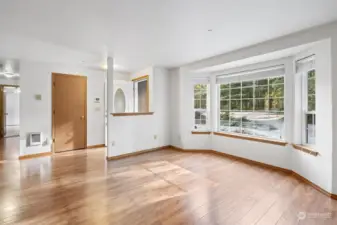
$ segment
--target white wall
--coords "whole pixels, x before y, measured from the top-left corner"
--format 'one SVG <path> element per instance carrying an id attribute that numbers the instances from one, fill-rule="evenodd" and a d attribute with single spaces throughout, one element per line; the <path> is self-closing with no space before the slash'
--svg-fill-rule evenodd
<path id="1" fill-rule="evenodd" d="M 19 93 L 11 92 L 6 92 L 5 95 L 5 99 L 6 107 L 5 105 L 6 113 L 6 125 L 9 126 L 17 126 L 21 123 L 19 123 L 20 119 L 20 95 Z"/>
<path id="2" fill-rule="evenodd" d="M 104 71 L 92 70 L 82 67 L 60 64 L 44 63 L 25 61 L 20 61 L 20 73 L 21 77 L 20 84 L 21 91 L 20 112 L 20 155 L 31 154 L 51 151 L 52 121 L 51 107 L 52 99 L 52 72 L 70 74 L 78 74 L 88 77 L 87 90 L 87 146 L 103 144 L 104 140 Z M 43 147 L 26 147 L 26 135 L 31 132 L 42 132 L 44 136 L 48 141 Z M 42 100 L 38 101 L 33 97 L 37 94 L 42 95 Z M 94 103 L 94 98 L 100 98 L 100 103 Z"/>
<path id="3" fill-rule="evenodd" d="M 10 79 L 0 78 L 0 84 L 3 85 L 19 85 L 19 80 L 17 79 Z"/>
<path id="4" fill-rule="evenodd" d="M 169 70 L 168 78 L 169 80 L 169 103 L 170 107 L 169 110 L 170 118 L 169 116 L 170 126 L 169 128 L 170 132 L 170 144 L 174 146 L 182 148 L 180 129 L 180 115 L 179 117 L 180 105 L 179 106 L 180 100 L 179 101 L 180 92 L 180 81 L 179 83 L 180 75 L 180 70 L 178 69 Z"/>
<path id="5" fill-rule="evenodd" d="M 168 104 L 169 100 L 169 95 L 168 82 L 169 82 L 167 70 L 159 68 L 148 68 L 139 72 L 138 72 L 132 76 L 132 78 L 147 75 L 149 75 L 150 103 L 150 111 L 154 111 L 154 115 L 129 116 L 121 117 L 113 117 L 111 114 L 111 124 L 109 128 L 109 137 L 111 148 L 109 149 L 108 156 L 114 156 L 138 151 L 148 149 L 169 145 L 169 109 L 170 105 Z"/>
<path id="6" fill-rule="evenodd" d="M 131 77 L 131 74 L 127 72 L 118 71 L 114 71 L 114 72 L 113 76 L 114 74 L 113 80 L 119 80 L 130 81 Z"/>

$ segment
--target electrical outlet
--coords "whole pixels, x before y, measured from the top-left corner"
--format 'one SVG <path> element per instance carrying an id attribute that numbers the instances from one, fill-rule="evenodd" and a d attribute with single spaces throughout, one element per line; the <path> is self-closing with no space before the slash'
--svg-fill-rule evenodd
<path id="1" fill-rule="evenodd" d="M 115 141 L 112 141 L 111 144 L 111 146 L 114 146 L 115 145 Z"/>
<path id="2" fill-rule="evenodd" d="M 154 135 L 154 139 L 156 140 L 157 139 L 157 135 Z"/>

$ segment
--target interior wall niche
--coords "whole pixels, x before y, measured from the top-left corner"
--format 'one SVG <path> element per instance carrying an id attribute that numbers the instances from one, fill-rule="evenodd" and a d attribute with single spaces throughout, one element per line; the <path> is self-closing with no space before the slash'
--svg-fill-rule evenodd
<path id="1" fill-rule="evenodd" d="M 116 91 L 114 99 L 115 112 L 118 113 L 124 113 L 126 108 L 126 102 L 125 95 L 122 89 L 120 88 Z"/>

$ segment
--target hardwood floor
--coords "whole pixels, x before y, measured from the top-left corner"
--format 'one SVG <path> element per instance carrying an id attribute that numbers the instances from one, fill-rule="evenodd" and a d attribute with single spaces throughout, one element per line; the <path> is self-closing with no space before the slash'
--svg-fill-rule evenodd
<path id="1" fill-rule="evenodd" d="M 15 161 L 18 159 L 19 155 L 19 137 L 9 137 L 7 138 L 1 138 L 0 141 L 0 164 L 9 161 Z"/>
<path id="2" fill-rule="evenodd" d="M 158 225 L 176 225 L 180 224 L 215 225 L 225 224 L 232 225 L 246 225 L 250 224 L 265 225 L 319 224 L 336 225 L 337 220 L 335 212 L 337 208 L 336 202 L 288 174 L 247 164 L 212 154 L 185 153 L 172 150 L 163 150 L 114 161 L 105 161 L 104 148 L 55 154 L 55 156 L 21 161 L 16 161 L 0 164 L 0 224 L 22 224 L 26 225 L 51 224 L 77 224 Z"/>

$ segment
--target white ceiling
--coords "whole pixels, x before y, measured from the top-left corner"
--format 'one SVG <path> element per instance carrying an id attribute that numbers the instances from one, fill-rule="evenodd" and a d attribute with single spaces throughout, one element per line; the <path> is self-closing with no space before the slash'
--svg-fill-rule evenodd
<path id="1" fill-rule="evenodd" d="M 115 62 L 123 69 L 133 71 L 152 65 L 169 67 L 173 67 L 244 47 L 314 26 L 337 20 L 337 0 L 197 0 L 70 0 L 5 0 L 1 2 L 0 13 L 0 33 L 18 36 L 37 42 L 41 40 L 41 46 L 37 44 L 34 47 L 39 54 L 39 58 L 51 57 L 52 52 L 47 52 L 41 49 L 47 45 L 61 46 L 86 53 L 92 53 L 101 57 L 108 54 L 115 57 Z M 21 58 L 22 52 L 28 52 L 20 45 L 21 49 L 15 48 L 17 39 L 12 39 L 10 44 L 13 57 Z M 73 60 L 94 60 L 88 56 L 83 59 L 74 53 Z M 62 54 L 58 54 L 55 58 L 62 59 Z M 31 58 L 36 54 L 28 54 Z"/>

